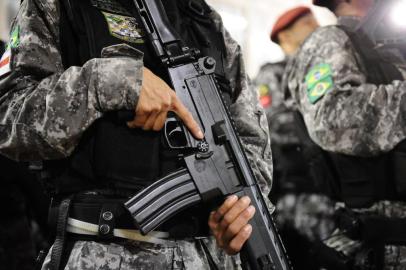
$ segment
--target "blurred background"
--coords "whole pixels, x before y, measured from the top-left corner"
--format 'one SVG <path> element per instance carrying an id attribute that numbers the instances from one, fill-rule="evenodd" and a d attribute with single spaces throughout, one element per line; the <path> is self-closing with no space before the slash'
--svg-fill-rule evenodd
<path id="1" fill-rule="evenodd" d="M 301 4 L 311 6 L 311 0 L 207 0 L 207 2 L 218 10 L 222 16 L 225 24 L 227 28 L 235 39 L 240 43 L 243 48 L 248 71 L 251 77 L 255 77 L 261 65 L 268 62 L 276 62 L 282 60 L 284 56 L 282 52 L 278 46 L 270 41 L 269 36 L 270 30 L 278 16 L 287 10 L 293 7 Z M 8 36 L 8 27 L 18 8 L 20 0 L 0 0 L 0 40 L 6 40 Z M 335 22 L 334 16 L 326 9 L 312 7 L 321 25 L 331 24 Z"/>
<path id="2" fill-rule="evenodd" d="M 255 77 L 261 65 L 268 62 L 276 62 L 282 60 L 284 56 L 279 46 L 271 42 L 269 36 L 270 31 L 277 18 L 283 13 L 289 9 L 299 5 L 311 6 L 312 1 L 310 0 L 251 0 L 247 1 L 241 0 L 206 0 L 222 15 L 225 25 L 235 39 L 240 43 L 243 48 L 248 71 L 251 77 Z M 331 24 L 335 23 L 335 17 L 326 9 L 312 6 L 314 12 L 321 25 Z"/>

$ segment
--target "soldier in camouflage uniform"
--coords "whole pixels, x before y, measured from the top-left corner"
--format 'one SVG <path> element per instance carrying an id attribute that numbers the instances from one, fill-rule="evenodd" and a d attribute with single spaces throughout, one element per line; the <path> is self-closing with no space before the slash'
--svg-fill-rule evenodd
<path id="1" fill-rule="evenodd" d="M 344 202 L 337 205 L 337 230 L 325 242 L 327 246 L 339 252 L 329 261 L 322 262 L 327 269 L 406 269 L 406 242 L 404 231 L 406 208 L 402 187 L 404 178 L 401 171 L 404 166 L 402 142 L 406 137 L 404 107 L 406 86 L 404 80 L 405 70 L 397 63 L 390 63 L 378 53 L 377 47 L 368 43 L 368 39 L 356 32 L 359 22 L 373 5 L 373 0 L 361 0 L 343 1 L 339 0 L 325 1 L 313 1 L 319 5 L 327 7 L 339 17 L 338 25 L 320 28 L 306 40 L 295 57 L 289 61 L 286 71 L 286 85 L 288 100 L 302 115 L 311 139 L 321 148 L 316 162 L 311 163 L 325 192 Z M 368 51 L 367 55 L 380 57 L 371 60 L 363 51 Z M 370 71 L 379 67 L 381 71 L 374 74 Z M 390 79 L 380 78 L 387 75 Z"/>
<path id="2" fill-rule="evenodd" d="M 190 114 L 179 101 L 169 86 L 153 73 L 163 74 L 154 66 L 146 46 L 146 38 L 140 27 L 140 18 L 132 12 L 134 7 L 131 2 L 111 0 L 72 1 L 44 0 L 24 0 L 12 28 L 12 41 L 2 60 L 7 59 L 0 75 L 0 119 L 2 130 L 0 137 L 1 153 L 15 160 L 34 161 L 45 160 L 44 167 L 51 166 L 40 175 L 51 175 L 57 188 L 54 202 L 64 202 L 72 194 L 77 194 L 70 205 L 65 253 L 61 265 L 70 270 L 85 269 L 205 269 L 240 269 L 238 256 L 230 257 L 238 252 L 252 231 L 249 221 L 255 212 L 248 198 L 229 197 L 219 208 L 194 226 L 210 232 L 214 236 L 189 234 L 174 239 L 163 232 L 166 238 L 132 240 L 106 239 L 97 231 L 103 228 L 97 224 L 97 219 L 108 220 L 120 214 L 99 210 L 86 214 L 96 217 L 96 221 L 83 220 L 76 216 L 80 203 L 96 205 L 95 201 L 100 200 L 103 208 L 105 200 L 119 200 L 118 208 L 123 199 L 135 194 L 135 190 L 155 180 L 164 169 L 159 167 L 150 168 L 163 153 L 155 143 L 160 136 L 168 111 L 175 111 L 196 138 L 202 138 L 202 133 Z M 249 87 L 240 48 L 224 28 L 220 16 L 203 1 L 198 0 L 191 5 L 186 1 L 162 1 L 172 22 L 187 36 L 201 33 L 192 41 L 205 48 L 216 42 L 210 33 L 216 33 L 219 44 L 223 75 L 222 83 L 230 96 L 232 103 L 230 108 L 254 172 L 265 195 L 269 194 L 272 175 L 270 144 L 265 114 L 259 104 L 257 92 Z M 98 170 L 110 169 L 115 160 L 120 160 L 115 165 L 120 166 L 130 159 L 132 167 L 145 166 L 132 177 L 137 182 L 121 181 L 122 177 L 99 174 Z M 127 125 L 111 121 L 112 111 L 135 110 L 135 118 L 128 120 Z M 55 269 L 55 260 L 52 255 L 60 250 L 57 241 L 46 258 L 42 269 Z M 204 209 L 174 220 L 174 228 L 179 227 L 181 222 L 208 210 Z M 135 146 L 127 145 L 116 146 L 134 135 Z M 111 133 L 116 135 L 93 148 L 94 143 Z M 126 173 L 133 168 L 122 168 L 115 173 Z M 83 157 L 90 153 L 95 153 L 90 160 Z M 67 208 L 61 203 L 60 212 Z"/>
<path id="3" fill-rule="evenodd" d="M 47 223 L 47 213 L 49 200 L 39 182 L 37 182 L 34 175 L 29 172 L 27 164 L 22 164 L 9 160 L 0 154 L 0 180 L 1 184 L 0 195 L 0 207 L 2 215 L 0 218 L 0 269 L 15 270 L 32 270 L 38 251 L 47 245 L 43 232 L 45 232 Z M 15 9 L 4 2 L 3 6 L 6 11 L 8 16 L 0 17 L 0 24 L 9 25 L 16 13 Z M 6 48 L 6 42 L 0 41 L 0 55 L 3 55 Z M 10 5 L 16 2 L 9 2 Z"/>
<path id="4" fill-rule="evenodd" d="M 301 141 L 298 133 L 295 112 L 285 106 L 282 85 L 282 79 L 287 60 L 281 62 L 263 65 L 255 81 L 256 85 L 260 94 L 260 100 L 267 113 L 270 130 L 274 163 L 274 185 L 271 198 L 276 201 L 276 220 L 289 255 L 295 268 L 311 269 L 312 260 L 304 245 L 310 246 L 312 242 L 326 238 L 334 227 L 332 216 L 334 205 L 328 198 L 318 193 L 310 176 L 301 149 Z M 303 41 L 319 26 L 310 9 L 306 7 L 297 7 L 287 11 L 277 20 L 271 34 L 271 39 L 280 45 L 288 59 L 293 57 Z M 299 248 L 298 241 L 302 241 Z"/>

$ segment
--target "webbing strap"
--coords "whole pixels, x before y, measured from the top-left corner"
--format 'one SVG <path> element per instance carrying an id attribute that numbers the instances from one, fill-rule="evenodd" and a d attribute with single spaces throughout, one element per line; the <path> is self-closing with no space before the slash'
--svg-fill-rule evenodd
<path id="1" fill-rule="evenodd" d="M 142 235 L 139 231 L 135 230 L 123 229 L 114 229 L 113 235 L 117 237 L 131 240 L 150 243 L 155 244 L 161 244 L 169 246 L 175 246 L 174 241 L 169 240 L 165 239 L 169 237 L 169 233 L 155 231 L 151 232 L 147 235 Z M 99 225 L 78 220 L 77 219 L 69 218 L 67 224 L 66 231 L 72 233 L 77 234 L 98 236 L 99 232 Z"/>
<path id="2" fill-rule="evenodd" d="M 66 198 L 68 199 L 63 200 L 59 207 L 56 234 L 56 239 L 53 246 L 51 256 L 50 266 L 50 270 L 59 270 L 63 253 L 66 235 L 66 229 L 69 211 L 70 205 L 73 197 Z"/>

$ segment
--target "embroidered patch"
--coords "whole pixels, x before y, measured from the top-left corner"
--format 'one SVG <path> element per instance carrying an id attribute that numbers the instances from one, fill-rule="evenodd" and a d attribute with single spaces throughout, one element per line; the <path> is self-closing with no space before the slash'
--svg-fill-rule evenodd
<path id="1" fill-rule="evenodd" d="M 260 98 L 260 102 L 263 107 L 266 108 L 270 107 L 272 103 L 272 98 L 270 92 L 269 86 L 265 84 L 261 84 L 258 89 Z"/>
<path id="2" fill-rule="evenodd" d="M 333 83 L 331 67 L 329 64 L 320 64 L 311 69 L 309 73 L 306 76 L 307 93 L 310 103 L 314 104 L 324 96 L 329 90 L 333 88 L 334 84 Z"/>
<path id="3" fill-rule="evenodd" d="M 142 31 L 137 22 L 135 18 L 131 17 L 114 14 L 106 12 L 102 12 L 104 15 L 108 24 L 111 35 L 115 37 L 123 40 L 128 42 L 140 44 L 145 42 L 142 37 Z"/>
<path id="4" fill-rule="evenodd" d="M 10 37 L 9 46 L 12 48 L 17 48 L 19 46 L 20 40 L 20 27 L 18 26 L 16 26 L 13 30 Z"/>
<path id="5" fill-rule="evenodd" d="M 309 100 L 312 104 L 314 104 L 323 97 L 326 93 L 328 91 L 333 88 L 333 82 L 331 77 L 330 77 L 318 82 L 313 88 L 308 90 L 308 94 Z"/>
<path id="6" fill-rule="evenodd" d="M 268 95 L 270 91 L 269 86 L 265 84 L 263 84 L 259 86 L 259 95 L 262 96 Z"/>
<path id="7" fill-rule="evenodd" d="M 1 58 L 0 61 L 0 78 L 5 75 L 6 75 L 11 72 L 11 64 L 10 66 L 11 60 L 11 50 L 10 46 L 8 46 L 5 52 Z"/>

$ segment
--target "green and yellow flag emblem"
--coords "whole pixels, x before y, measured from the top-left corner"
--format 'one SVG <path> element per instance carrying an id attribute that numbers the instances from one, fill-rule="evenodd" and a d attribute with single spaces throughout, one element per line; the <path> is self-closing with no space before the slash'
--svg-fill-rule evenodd
<path id="1" fill-rule="evenodd" d="M 319 100 L 334 86 L 332 76 L 331 66 L 328 64 L 321 64 L 312 68 L 306 76 L 306 80 L 307 90 L 308 97 L 311 104 L 315 104 Z"/>
<path id="2" fill-rule="evenodd" d="M 19 46 L 20 40 L 20 27 L 18 26 L 16 26 L 11 33 L 9 44 L 10 47 L 13 48 L 17 48 Z"/>

